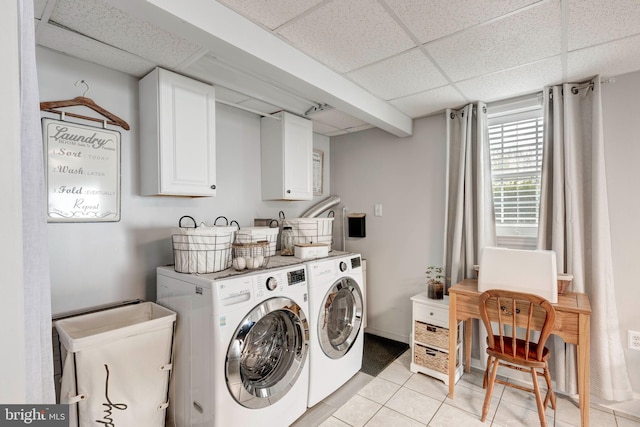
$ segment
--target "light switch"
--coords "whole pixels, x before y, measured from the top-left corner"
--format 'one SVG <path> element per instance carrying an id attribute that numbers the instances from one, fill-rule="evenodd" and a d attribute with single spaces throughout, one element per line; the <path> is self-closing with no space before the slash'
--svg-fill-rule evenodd
<path id="1" fill-rule="evenodd" d="M 374 216 L 381 217 L 382 217 L 382 204 L 375 204 L 374 209 Z"/>

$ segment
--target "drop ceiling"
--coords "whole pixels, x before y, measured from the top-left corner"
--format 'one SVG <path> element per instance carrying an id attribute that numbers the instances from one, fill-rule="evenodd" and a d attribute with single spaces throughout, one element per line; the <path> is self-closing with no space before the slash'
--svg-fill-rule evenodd
<path id="1" fill-rule="evenodd" d="M 36 42 L 43 47 L 140 77 L 158 65 L 217 85 L 217 100 L 266 115 L 283 109 L 312 119 L 315 132 L 330 136 L 377 127 L 399 136 L 411 135 L 412 120 L 476 101 L 490 102 L 539 91 L 546 85 L 586 79 L 598 74 L 605 78 L 640 70 L 640 6 L 637 0 L 539 0 L 218 0 L 35 0 Z"/>

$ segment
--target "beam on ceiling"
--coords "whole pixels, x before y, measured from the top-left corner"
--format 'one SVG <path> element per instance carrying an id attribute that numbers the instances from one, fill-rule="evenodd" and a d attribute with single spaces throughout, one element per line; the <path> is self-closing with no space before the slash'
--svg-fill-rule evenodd
<path id="1" fill-rule="evenodd" d="M 376 97 L 339 74 L 293 47 L 271 33 L 217 2 L 212 0 L 190 0 L 186 2 L 178 2 L 174 0 L 107 0 L 109 4 L 184 38 L 192 41 L 210 50 L 212 55 L 227 63 L 261 77 L 272 84 L 319 103 L 326 103 L 337 109 L 400 137 L 412 135 L 413 120 L 387 102 Z"/>

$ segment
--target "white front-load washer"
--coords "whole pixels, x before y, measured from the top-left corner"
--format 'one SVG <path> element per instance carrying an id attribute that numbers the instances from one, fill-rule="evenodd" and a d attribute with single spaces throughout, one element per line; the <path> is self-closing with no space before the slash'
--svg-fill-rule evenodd
<path id="1" fill-rule="evenodd" d="M 177 311 L 174 360 L 167 421 L 169 426 L 179 427 L 264 426 L 277 427 L 288 426 L 303 414 L 307 407 L 308 381 L 308 354 L 309 346 L 308 315 L 309 311 L 306 269 L 303 264 L 267 270 L 220 278 L 216 273 L 196 275 L 177 273 L 170 267 L 160 267 L 157 271 L 157 303 Z"/>
<path id="2" fill-rule="evenodd" d="M 310 361 L 308 406 L 312 407 L 344 384 L 360 370 L 362 365 L 364 331 L 362 329 L 363 301 L 363 277 L 360 254 L 342 253 L 318 260 L 307 262 L 308 273 L 309 299 L 311 317 L 310 322 Z"/>

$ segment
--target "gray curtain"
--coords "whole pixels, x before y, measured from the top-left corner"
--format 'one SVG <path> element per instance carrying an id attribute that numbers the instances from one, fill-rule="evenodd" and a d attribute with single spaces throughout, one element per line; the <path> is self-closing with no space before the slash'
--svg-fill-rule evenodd
<path id="1" fill-rule="evenodd" d="M 601 105 L 600 78 L 596 77 L 591 82 L 571 83 L 544 89 L 544 151 L 538 241 L 538 248 L 556 251 L 558 271 L 573 274 L 573 291 L 589 294 L 592 309 L 591 328 L 591 393 L 604 399 L 618 401 L 632 399 L 632 392 L 621 343 L 616 306 L 612 264 Z M 553 356 L 554 376 L 557 390 L 577 394 L 575 345 L 565 344 L 559 337 L 553 337 Z"/>
<path id="2" fill-rule="evenodd" d="M 447 130 L 447 171 L 444 254 L 447 288 L 463 279 L 476 277 L 472 265 L 479 263 L 479 253 L 484 246 L 496 246 L 495 218 L 492 193 L 491 172 L 486 105 L 482 102 L 475 105 L 470 104 L 458 111 L 446 110 Z M 485 344 L 486 340 L 486 331 L 475 322 L 477 338 L 473 342 Z M 479 350 L 479 359 L 486 364 L 486 353 Z"/>
<path id="3" fill-rule="evenodd" d="M 23 227 L 25 349 L 26 391 L 25 402 L 35 404 L 48 404 L 55 403 L 55 392 L 53 380 L 53 362 L 51 336 L 51 301 L 46 217 L 46 197 L 44 179 L 43 152 L 40 122 L 38 86 L 35 55 L 34 19 L 33 0 L 18 0 L 20 53 L 21 140 L 22 198 Z"/>

